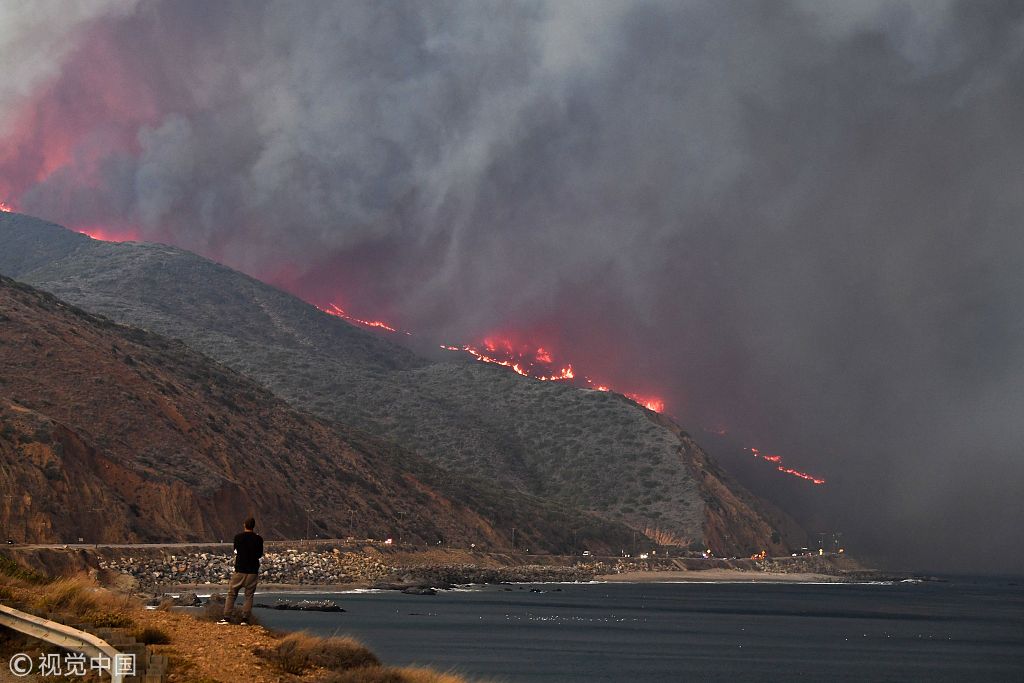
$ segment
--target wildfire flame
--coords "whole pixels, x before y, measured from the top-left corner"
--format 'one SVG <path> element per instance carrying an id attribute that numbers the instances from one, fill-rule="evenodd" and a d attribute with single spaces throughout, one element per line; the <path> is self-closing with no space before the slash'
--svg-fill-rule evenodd
<path id="1" fill-rule="evenodd" d="M 0 202 L 0 212 L 11 212 L 13 211 L 12 207 L 8 204 L 4 202 Z"/>
<path id="2" fill-rule="evenodd" d="M 633 393 L 627 393 L 624 395 L 637 403 L 650 410 L 659 413 L 665 412 L 665 404 L 662 399 L 653 397 L 646 397 Z"/>
<path id="3" fill-rule="evenodd" d="M 771 454 L 763 454 L 758 448 L 750 447 L 745 449 L 750 451 L 755 458 L 760 458 L 766 461 L 776 464 L 776 469 L 781 472 L 809 481 L 816 485 L 821 485 L 825 483 L 824 479 L 816 477 L 810 474 L 787 467 L 782 464 L 782 456 Z"/>
<path id="4" fill-rule="evenodd" d="M 137 241 L 137 237 L 134 233 L 124 234 L 118 234 L 103 228 L 80 228 L 75 228 L 76 232 L 83 234 L 95 240 L 107 242 L 114 242 L 116 243 L 130 241 Z"/>
<path id="5" fill-rule="evenodd" d="M 482 362 L 508 367 L 518 374 L 542 381 L 560 381 L 571 380 L 575 378 L 575 373 L 571 364 L 556 370 L 550 367 L 552 363 L 550 354 L 541 347 L 527 354 L 514 351 L 511 342 L 507 340 L 496 342 L 493 338 L 489 338 L 484 341 L 485 352 L 476 347 L 469 345 L 458 346 L 440 345 L 444 350 L 465 352 Z M 499 352 L 503 352 L 509 358 L 498 358 Z M 528 359 L 532 355 L 533 360 Z"/>
<path id="6" fill-rule="evenodd" d="M 398 330 L 385 322 L 378 320 L 366 320 L 351 315 L 335 303 L 329 303 L 328 308 L 324 308 L 317 306 L 318 309 L 328 314 L 365 327 L 380 329 L 392 333 L 397 333 Z M 407 335 L 411 333 L 405 332 Z"/>
<path id="7" fill-rule="evenodd" d="M 598 383 L 587 377 L 579 377 L 572 363 L 557 364 L 551 350 L 543 346 L 516 343 L 507 336 L 492 335 L 484 339 L 479 347 L 471 345 L 458 346 L 441 344 L 440 348 L 450 351 L 467 353 L 479 361 L 508 368 L 520 375 L 542 381 L 562 381 L 599 391 L 612 391 L 608 385 Z M 665 411 L 665 402 L 657 397 L 645 396 L 634 393 L 624 393 L 624 395 L 647 409 L 660 413 Z"/>

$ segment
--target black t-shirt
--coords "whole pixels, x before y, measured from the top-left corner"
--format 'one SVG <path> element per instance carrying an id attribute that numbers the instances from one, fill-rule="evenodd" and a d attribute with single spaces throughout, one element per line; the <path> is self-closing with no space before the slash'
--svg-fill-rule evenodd
<path id="1" fill-rule="evenodd" d="M 245 531 L 234 536 L 234 549 L 236 554 L 235 563 L 235 571 L 240 573 L 255 574 L 259 572 L 259 560 L 263 554 L 263 540 L 261 536 L 252 531 Z"/>

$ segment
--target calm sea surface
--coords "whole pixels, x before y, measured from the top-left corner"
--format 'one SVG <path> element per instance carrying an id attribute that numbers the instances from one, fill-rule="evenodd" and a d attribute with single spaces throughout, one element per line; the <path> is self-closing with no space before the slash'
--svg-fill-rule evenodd
<path id="1" fill-rule="evenodd" d="M 901 583 L 889 585 L 733 584 L 592 584 L 501 586 L 417 596 L 396 593 L 294 594 L 258 594 L 256 602 L 270 602 L 276 598 L 331 598 L 348 611 L 338 614 L 257 610 L 257 617 L 267 626 L 284 630 L 305 630 L 319 634 L 348 634 L 362 640 L 388 664 L 421 664 L 495 681 L 589 682 L 594 681 L 1010 681 L 1024 682 L 1024 581 L 1011 579 L 952 579 L 947 582 Z"/>

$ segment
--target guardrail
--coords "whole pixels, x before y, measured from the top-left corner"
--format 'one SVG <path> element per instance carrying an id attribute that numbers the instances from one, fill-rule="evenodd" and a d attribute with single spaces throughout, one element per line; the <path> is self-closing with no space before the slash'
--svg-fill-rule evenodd
<path id="1" fill-rule="evenodd" d="M 0 605 L 0 624 L 66 649 L 81 653 L 100 662 L 105 662 L 107 670 L 110 674 L 112 683 L 124 683 L 126 672 L 118 672 L 118 665 L 122 660 L 121 653 L 107 642 L 92 634 L 46 619 L 20 611 L 4 605 Z"/>

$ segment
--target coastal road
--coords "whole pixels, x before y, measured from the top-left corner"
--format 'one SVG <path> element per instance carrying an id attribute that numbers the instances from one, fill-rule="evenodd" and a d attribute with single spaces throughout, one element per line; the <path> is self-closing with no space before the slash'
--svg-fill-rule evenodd
<path id="1" fill-rule="evenodd" d="M 191 548 L 232 546 L 232 541 L 211 541 L 207 542 L 182 542 L 117 544 L 103 543 L 62 543 L 32 544 L 20 543 L 8 544 L 7 548 L 32 550 L 45 549 L 99 549 L 103 548 L 118 549 L 175 548 Z M 372 544 L 383 542 L 372 539 L 297 539 L 295 540 L 269 540 L 264 543 L 268 547 L 292 546 L 329 545 Z"/>

